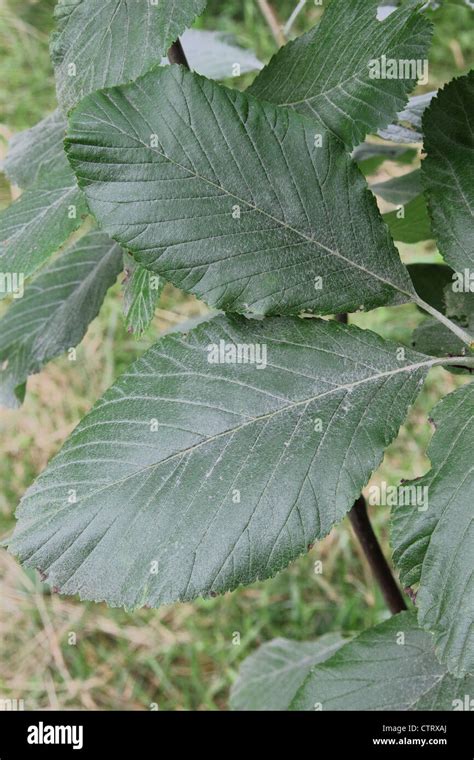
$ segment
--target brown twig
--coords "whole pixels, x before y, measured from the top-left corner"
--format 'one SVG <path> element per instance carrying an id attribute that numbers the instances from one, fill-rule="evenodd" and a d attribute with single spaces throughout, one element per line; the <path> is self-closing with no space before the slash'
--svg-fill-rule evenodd
<path id="1" fill-rule="evenodd" d="M 269 0 L 257 0 L 258 5 L 269 27 L 276 42 L 279 47 L 283 46 L 286 42 L 282 26 L 278 20 L 276 13 L 268 1 Z"/>
<path id="2" fill-rule="evenodd" d="M 349 513 L 349 518 L 353 529 L 362 547 L 374 575 L 379 585 L 385 600 L 393 615 L 406 609 L 405 601 L 392 573 L 391 569 L 382 551 L 372 527 L 368 514 L 364 496 L 360 496 Z"/>
<path id="3" fill-rule="evenodd" d="M 406 604 L 391 571 L 390 567 L 384 556 L 373 529 L 368 514 L 365 499 L 361 494 L 349 513 L 350 522 L 365 554 L 374 575 L 380 587 L 388 607 L 393 614 L 406 609 Z M 336 321 L 343 324 L 348 324 L 348 313 L 340 313 L 335 315 Z"/>

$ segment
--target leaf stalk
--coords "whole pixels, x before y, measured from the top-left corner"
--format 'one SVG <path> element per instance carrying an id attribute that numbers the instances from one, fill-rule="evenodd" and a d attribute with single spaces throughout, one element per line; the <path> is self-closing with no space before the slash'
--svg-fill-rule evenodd
<path id="1" fill-rule="evenodd" d="M 349 513 L 349 518 L 353 529 L 359 541 L 388 607 L 393 614 L 399 613 L 407 608 L 403 597 L 381 548 L 373 529 L 368 514 L 365 498 L 361 495 L 354 505 Z"/>
<path id="2" fill-rule="evenodd" d="M 445 326 L 472 350 L 474 349 L 474 338 L 462 328 L 453 322 L 447 317 L 429 304 L 420 298 L 417 298 L 413 300 L 419 307 Z"/>

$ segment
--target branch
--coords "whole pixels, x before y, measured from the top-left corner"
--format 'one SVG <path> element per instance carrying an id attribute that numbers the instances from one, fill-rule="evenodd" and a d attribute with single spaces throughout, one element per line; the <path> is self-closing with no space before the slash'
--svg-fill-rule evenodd
<path id="1" fill-rule="evenodd" d="M 170 46 L 168 53 L 168 59 L 171 64 L 178 64 L 182 65 L 189 70 L 190 68 L 189 64 L 182 46 L 180 39 L 179 38 Z"/>
<path id="2" fill-rule="evenodd" d="M 257 0 L 258 5 L 269 27 L 278 46 L 280 47 L 286 43 L 281 24 L 279 22 L 275 12 L 268 0 Z"/>
<path id="3" fill-rule="evenodd" d="M 349 518 L 353 529 L 362 547 L 374 575 L 383 594 L 385 601 L 393 615 L 407 608 L 401 592 L 393 576 L 389 565 L 382 551 L 372 527 L 367 511 L 365 499 L 362 495 L 356 502 L 349 513 Z"/>

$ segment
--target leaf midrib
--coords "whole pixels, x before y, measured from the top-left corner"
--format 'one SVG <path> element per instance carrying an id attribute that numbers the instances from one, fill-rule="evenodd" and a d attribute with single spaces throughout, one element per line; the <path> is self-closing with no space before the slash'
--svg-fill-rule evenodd
<path id="1" fill-rule="evenodd" d="M 179 451 L 165 458 L 141 468 L 118 480 L 114 480 L 96 491 L 86 494 L 82 499 L 78 499 L 76 503 L 93 498 L 99 494 L 157 467 L 184 456 L 204 446 L 228 435 L 232 435 L 248 426 L 264 420 L 271 419 L 277 415 L 294 409 L 300 406 L 308 405 L 314 401 L 344 390 L 348 391 L 366 383 L 393 376 L 405 372 L 413 372 L 424 367 L 428 368 L 440 364 L 442 360 L 435 358 L 367 377 L 352 383 L 343 384 L 324 392 L 293 403 L 271 412 L 251 419 L 239 425 L 216 434 L 185 449 Z M 128 399 L 134 399 L 130 396 L 119 398 L 122 403 Z M 39 495 L 36 491 L 33 495 Z"/>

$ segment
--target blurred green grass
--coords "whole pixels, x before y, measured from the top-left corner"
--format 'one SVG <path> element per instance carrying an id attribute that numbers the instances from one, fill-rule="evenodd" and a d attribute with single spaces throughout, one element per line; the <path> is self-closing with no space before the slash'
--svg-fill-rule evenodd
<path id="1" fill-rule="evenodd" d="M 23 571 L 11 556 L 0 554 L 2 585 L 0 624 L 0 696 L 26 699 L 26 708 L 147 709 L 156 702 L 160 709 L 226 709 L 228 689 L 241 661 L 259 644 L 278 635 L 303 640 L 331 630 L 356 631 L 381 621 L 388 613 L 363 556 L 345 521 L 304 557 L 272 579 L 219 598 L 132 613 L 54 596 L 35 574 Z M 137 342 L 128 336 L 122 323 L 120 285 L 112 290 L 98 319 L 92 325 L 73 365 L 63 356 L 30 381 L 26 403 L 20 411 L 0 412 L 0 482 L 0 534 L 10 531 L 13 525 L 13 512 L 22 494 L 87 410 L 119 374 L 169 326 L 204 311 L 203 305 L 167 286 L 155 320 L 145 337 Z M 32 125 L 54 108 L 54 84 L 48 56 L 47 36 L 52 27 L 53 0 L 0 0 L 0 138 Z M 386 480 L 391 484 L 421 475 L 430 465 L 424 453 L 432 432 L 427 417 L 435 402 L 464 381 L 438 368 L 431 375 L 400 433 L 371 482 Z M 474 52 L 468 9 L 447 4 L 431 15 L 437 24 L 429 89 L 441 85 L 472 64 Z M 252 47 L 265 62 L 274 52 L 276 46 L 254 0 L 210 0 L 208 10 L 197 25 L 234 34 L 243 46 Z M 413 306 L 354 315 L 352 321 L 407 346 L 411 333 L 422 317 Z M 386 508 L 372 508 L 373 521 L 388 556 L 388 516 Z M 433 259 L 436 254 L 431 243 L 424 246 L 404 246 L 401 253 L 406 261 Z M 316 21 L 320 12 L 309 2 L 294 31 L 303 31 Z M 281 20 L 286 20 L 295 4 L 291 0 L 275 3 Z M 0 204 L 9 202 L 10 192 L 6 181 L 0 177 Z M 323 575 L 314 574 L 315 560 L 323 560 Z M 77 644 L 68 644 L 70 632 L 76 633 Z M 248 76 L 237 83 L 243 88 L 249 82 Z M 240 645 L 233 644 L 235 633 L 240 633 Z"/>

